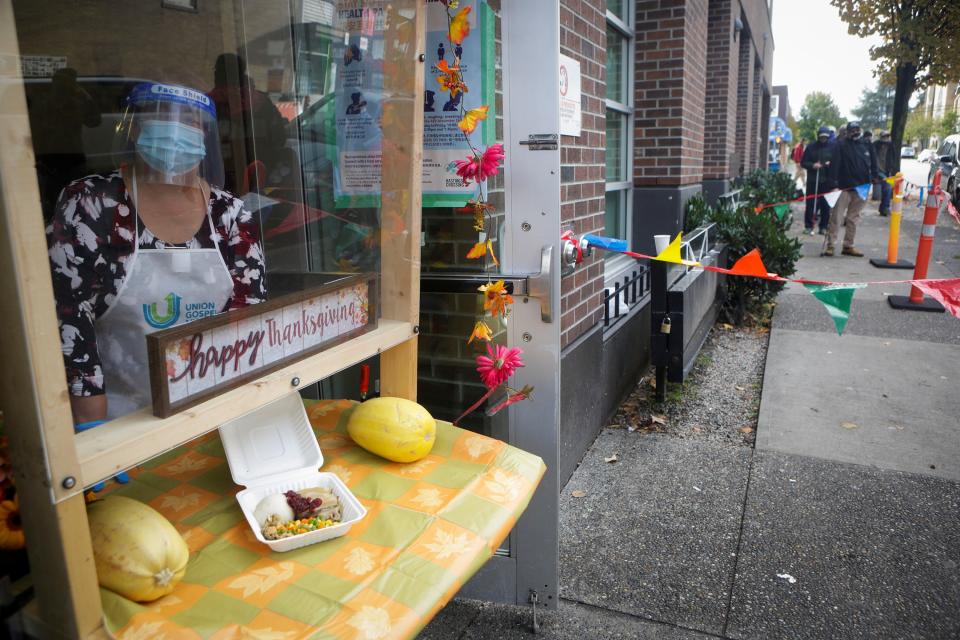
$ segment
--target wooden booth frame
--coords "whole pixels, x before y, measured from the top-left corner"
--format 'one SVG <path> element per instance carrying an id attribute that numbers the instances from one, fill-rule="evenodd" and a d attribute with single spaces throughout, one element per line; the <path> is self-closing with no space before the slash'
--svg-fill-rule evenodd
<path id="1" fill-rule="evenodd" d="M 416 399 L 420 253 L 421 185 L 424 67 L 418 56 L 424 49 L 424 9 L 421 0 L 400 0 L 389 5 L 398 17 L 387 21 L 385 58 L 395 61 L 390 74 L 384 74 L 384 94 L 392 103 L 396 121 L 410 125 L 383 129 L 382 218 L 393 222 L 381 226 L 380 316 L 375 329 L 293 362 L 167 418 L 156 418 L 148 408 L 75 435 L 61 351 L 25 95 L 19 72 L 19 48 L 11 0 L 0 0 L 0 60 L 0 78 L 5 86 L 4 112 L 0 113 L 0 273 L 5 325 L 0 331 L 0 405 L 3 409 L 25 533 L 35 597 L 27 609 L 32 633 L 41 637 L 108 638 L 105 628 L 82 489 L 209 432 L 222 424 L 356 363 L 380 354 L 381 394 Z"/>

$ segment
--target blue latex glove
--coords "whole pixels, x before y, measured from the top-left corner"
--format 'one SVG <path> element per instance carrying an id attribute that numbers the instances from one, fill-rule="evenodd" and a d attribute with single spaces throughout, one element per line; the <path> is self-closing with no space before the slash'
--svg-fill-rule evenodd
<path id="1" fill-rule="evenodd" d="M 77 433 L 96 427 L 106 422 L 106 420 L 97 420 L 76 424 L 74 428 Z M 114 477 L 114 478 L 118 483 L 125 484 L 130 481 L 127 472 L 121 472 Z M 100 482 L 95 484 L 92 488 L 93 492 L 99 492 L 103 490 L 105 486 L 105 482 Z"/>

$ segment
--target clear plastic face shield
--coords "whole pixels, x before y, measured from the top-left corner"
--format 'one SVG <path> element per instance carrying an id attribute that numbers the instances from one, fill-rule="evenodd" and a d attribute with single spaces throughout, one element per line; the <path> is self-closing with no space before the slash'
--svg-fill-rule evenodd
<path id="1" fill-rule="evenodd" d="M 224 167 L 221 159 L 215 107 L 209 97 L 201 92 L 183 86 L 157 83 L 142 83 L 133 88 L 126 101 L 126 109 L 117 131 L 115 150 L 120 167 L 135 170 L 138 181 L 190 186 L 196 186 L 200 178 L 215 186 L 222 187 L 224 182 Z"/>

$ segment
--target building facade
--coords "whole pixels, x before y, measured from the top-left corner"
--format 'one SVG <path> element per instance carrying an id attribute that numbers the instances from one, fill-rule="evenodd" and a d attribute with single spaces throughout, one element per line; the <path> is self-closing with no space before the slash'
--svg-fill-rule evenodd
<path id="1" fill-rule="evenodd" d="M 682 228 L 684 207 L 691 197 L 701 194 L 711 202 L 728 190 L 732 179 L 766 165 L 768 128 L 772 91 L 772 2 L 758 0 L 561 0 L 561 52 L 581 62 L 583 133 L 578 137 L 562 136 L 562 223 L 576 234 L 590 233 L 627 239 L 633 251 L 653 253 L 653 234 L 675 234 Z M 631 391 L 649 363 L 650 317 L 645 268 L 634 260 L 596 253 L 562 283 L 561 478 L 568 477 L 600 428 L 606 424 L 625 395 Z"/>

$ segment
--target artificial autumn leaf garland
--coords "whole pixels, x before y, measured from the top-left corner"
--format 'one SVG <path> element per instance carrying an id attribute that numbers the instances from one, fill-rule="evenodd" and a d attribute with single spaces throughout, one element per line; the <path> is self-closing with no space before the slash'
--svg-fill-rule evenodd
<path id="1" fill-rule="evenodd" d="M 465 257 L 471 259 L 490 259 L 494 265 L 500 266 L 495 254 L 490 226 L 494 209 L 487 199 L 487 180 L 497 174 L 505 156 L 502 143 L 493 144 L 482 150 L 476 147 L 470 138 L 480 123 L 489 117 L 489 104 L 468 109 L 464 101 L 469 90 L 461 70 L 459 57 L 452 66 L 445 60 L 439 61 L 435 66 L 439 73 L 437 80 L 441 91 L 450 93 L 452 97 L 463 94 L 459 104 L 459 128 L 470 149 L 469 157 L 454 162 L 455 171 L 465 184 L 475 183 L 477 187 L 477 195 L 455 211 L 470 214 L 474 217 L 474 230 L 482 234 L 480 240 L 473 245 Z M 454 424 L 463 419 L 502 388 L 507 397 L 486 411 L 490 416 L 512 404 L 531 397 L 533 387 L 525 386 L 519 390 L 512 389 L 505 384 L 518 368 L 524 366 L 521 355 L 523 349 L 491 344 L 494 332 L 483 318 L 475 323 L 467 341 L 469 345 L 475 340 L 487 342 L 487 354 L 476 357 L 477 371 L 487 389 L 486 393 L 461 415 Z M 488 282 L 477 289 L 483 294 L 485 315 L 491 318 L 508 318 L 513 300 L 503 280 L 494 281 L 488 277 Z M 451 45 L 461 45 L 470 33 L 469 15 L 474 8 L 468 5 L 458 10 L 459 0 L 441 0 L 446 12 L 448 25 L 448 39 Z"/>

